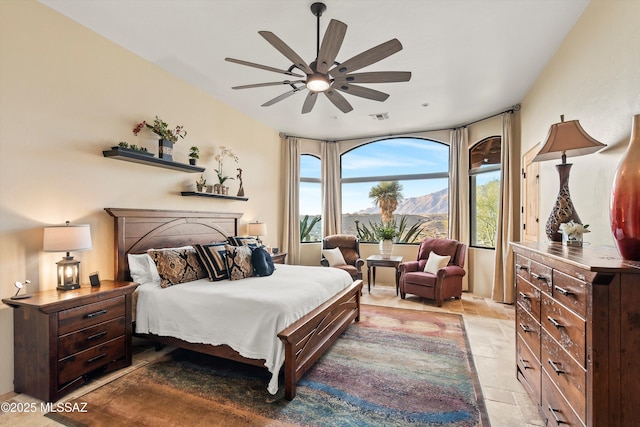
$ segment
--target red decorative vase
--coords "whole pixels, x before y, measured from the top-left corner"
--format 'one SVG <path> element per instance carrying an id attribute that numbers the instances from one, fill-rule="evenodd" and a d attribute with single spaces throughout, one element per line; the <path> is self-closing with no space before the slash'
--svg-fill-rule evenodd
<path id="1" fill-rule="evenodd" d="M 640 261 L 640 114 L 633 116 L 632 130 L 629 145 L 617 169 L 613 182 L 610 209 L 611 228 L 616 245 L 621 257 L 627 260 Z"/>

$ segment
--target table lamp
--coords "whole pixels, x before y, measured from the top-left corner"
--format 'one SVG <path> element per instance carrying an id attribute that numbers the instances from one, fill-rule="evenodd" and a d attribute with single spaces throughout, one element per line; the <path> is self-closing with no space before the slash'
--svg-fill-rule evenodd
<path id="1" fill-rule="evenodd" d="M 43 250 L 46 252 L 66 252 L 66 256 L 60 261 L 56 263 L 57 267 L 57 289 L 65 291 L 80 288 L 80 273 L 79 269 L 80 261 L 74 260 L 70 253 L 72 251 L 82 251 L 92 249 L 90 230 L 89 224 L 75 225 L 70 225 L 68 220 L 64 226 L 52 226 L 44 228 Z"/>
<path id="2" fill-rule="evenodd" d="M 248 226 L 248 234 L 251 235 L 256 236 L 256 241 L 257 239 L 258 244 L 262 245 L 262 241 L 260 240 L 260 236 L 264 236 L 267 235 L 267 228 L 265 223 L 257 222 L 253 223 L 249 223 Z"/>
<path id="3" fill-rule="evenodd" d="M 564 115 L 561 115 L 561 122 L 552 125 L 549 130 L 544 145 L 532 161 L 537 162 L 561 158 L 563 163 L 556 165 L 560 179 L 560 189 L 555 203 L 546 224 L 545 230 L 549 241 L 562 241 L 562 236 L 558 231 L 561 224 L 572 220 L 576 223 L 581 223 L 580 219 L 571 200 L 568 183 L 571 164 L 566 162 L 567 156 L 579 156 L 593 153 L 607 146 L 592 138 L 586 133 L 577 120 L 564 122 Z"/>

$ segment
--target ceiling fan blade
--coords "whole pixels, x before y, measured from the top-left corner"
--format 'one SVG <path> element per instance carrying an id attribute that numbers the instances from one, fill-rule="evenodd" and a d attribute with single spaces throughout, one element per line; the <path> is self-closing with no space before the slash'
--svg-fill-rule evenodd
<path id="1" fill-rule="evenodd" d="M 345 84 L 333 84 L 333 88 L 352 95 L 365 98 L 382 102 L 386 100 L 389 96 L 389 94 L 372 89 L 360 86 Z"/>
<path id="2" fill-rule="evenodd" d="M 270 106 L 287 98 L 297 92 L 298 92 L 304 88 L 305 87 L 301 88 L 297 88 L 290 91 L 284 93 L 268 101 L 261 105 L 262 107 Z"/>
<path id="3" fill-rule="evenodd" d="M 252 67 L 284 74 L 292 76 L 301 77 L 306 77 L 303 75 L 294 73 L 290 71 L 276 68 L 259 64 L 237 59 L 231 58 L 225 58 L 226 61 Z"/>
<path id="4" fill-rule="evenodd" d="M 310 91 L 305 99 L 302 110 L 303 115 L 304 114 L 309 113 L 313 108 L 318 97 L 318 93 Z"/>
<path id="5" fill-rule="evenodd" d="M 332 69 L 329 73 L 333 76 L 336 77 L 358 70 L 381 60 L 401 50 L 402 50 L 402 44 L 397 39 L 393 39 L 374 47 L 355 56 Z"/>
<path id="6" fill-rule="evenodd" d="M 335 78 L 335 81 L 341 83 L 356 83 L 360 84 L 365 83 L 380 83 L 403 82 L 409 81 L 411 77 L 411 72 L 397 71 L 389 71 L 387 72 L 369 72 L 344 75 Z"/>
<path id="7" fill-rule="evenodd" d="M 337 20 L 332 19 L 329 24 L 325 33 L 318 55 L 316 68 L 319 73 L 326 74 L 331 66 L 332 66 L 343 42 L 347 29 L 347 25 Z"/>
<path id="8" fill-rule="evenodd" d="M 259 34 L 294 64 L 294 65 L 308 74 L 313 74 L 313 72 L 307 63 L 296 53 L 283 41 L 273 33 L 268 31 L 259 31 Z"/>
<path id="9" fill-rule="evenodd" d="M 324 92 L 324 93 L 333 104 L 344 113 L 347 113 L 353 110 L 353 108 L 350 104 L 340 93 L 335 90 L 330 89 Z"/>
<path id="10" fill-rule="evenodd" d="M 242 89 L 253 88 L 270 86 L 285 85 L 291 85 L 295 83 L 303 83 L 306 81 L 302 80 L 297 80 L 293 81 L 285 80 L 286 81 L 278 82 L 273 82 L 263 83 L 244 85 L 232 87 L 232 89 Z"/>

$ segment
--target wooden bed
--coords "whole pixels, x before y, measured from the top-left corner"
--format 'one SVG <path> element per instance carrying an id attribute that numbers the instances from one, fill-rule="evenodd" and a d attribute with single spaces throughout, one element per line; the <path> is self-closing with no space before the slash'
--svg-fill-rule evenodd
<path id="1" fill-rule="evenodd" d="M 237 235 L 240 213 L 105 208 L 114 219 L 114 274 L 116 280 L 131 280 L 126 255 L 130 253 L 138 254 L 152 248 L 163 248 L 226 241 L 227 237 Z M 277 334 L 284 345 L 285 352 L 284 373 L 285 399 L 292 400 L 295 396 L 297 382 L 353 321 L 359 321 L 360 305 L 361 280 L 357 280 L 312 311 Z M 153 335 L 140 335 L 146 338 L 161 343 L 258 366 L 264 366 L 264 360 L 246 358 L 227 345 L 194 344 L 177 338 Z"/>

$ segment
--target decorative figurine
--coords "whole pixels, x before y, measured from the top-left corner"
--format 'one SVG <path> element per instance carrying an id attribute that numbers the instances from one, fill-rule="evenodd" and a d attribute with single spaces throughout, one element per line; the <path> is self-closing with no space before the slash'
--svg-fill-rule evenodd
<path id="1" fill-rule="evenodd" d="M 244 197 L 244 192 L 242 178 L 242 170 L 241 168 L 237 168 L 238 173 L 237 178 L 239 181 L 239 189 L 237 195 L 239 197 Z"/>

